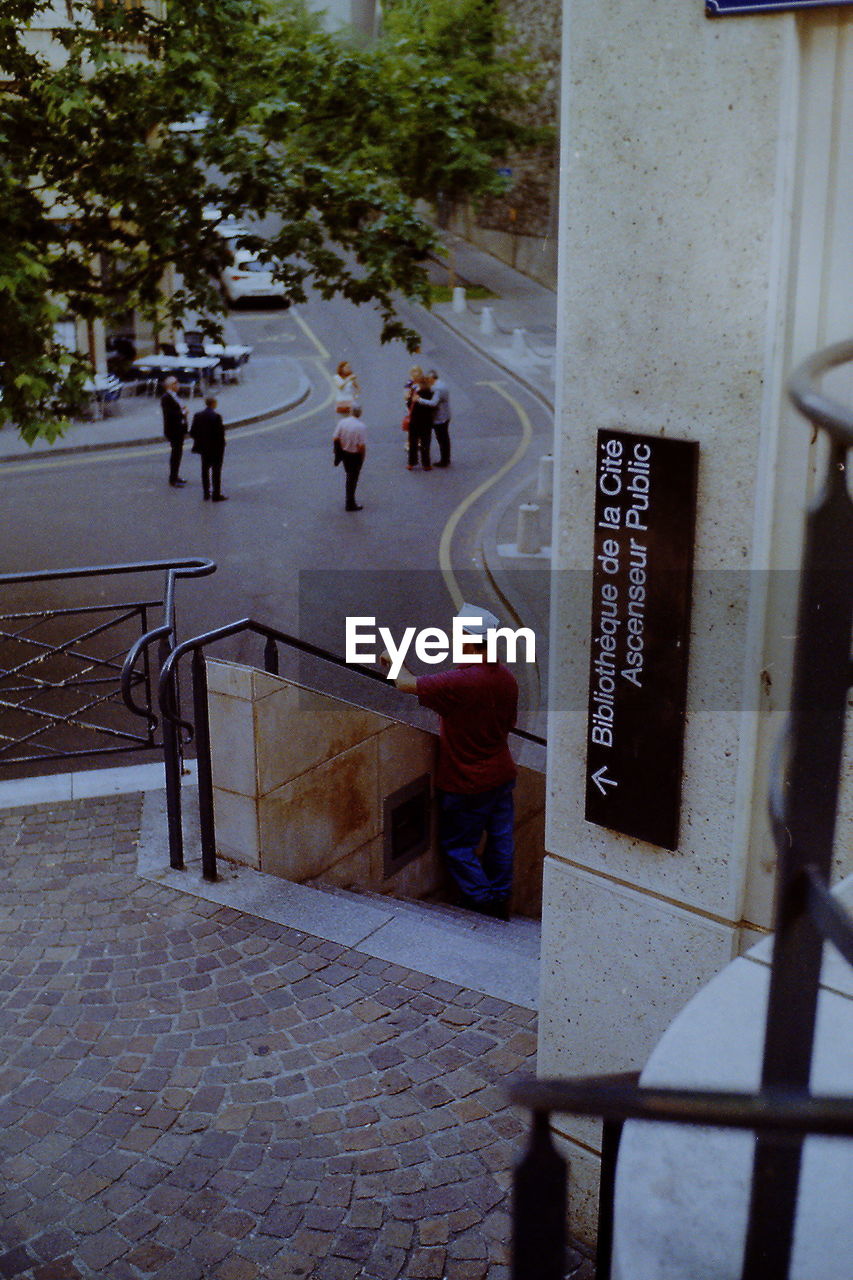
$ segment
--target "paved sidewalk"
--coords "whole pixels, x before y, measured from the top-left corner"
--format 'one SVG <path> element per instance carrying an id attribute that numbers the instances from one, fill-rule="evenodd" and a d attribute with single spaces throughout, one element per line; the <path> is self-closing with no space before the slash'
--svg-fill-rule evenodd
<path id="1" fill-rule="evenodd" d="M 457 284 L 463 287 L 484 286 L 495 295 L 494 299 L 465 301 L 465 310 L 457 312 L 451 302 L 434 304 L 433 313 L 473 346 L 515 375 L 543 400 L 553 407 L 555 396 L 556 293 L 457 236 L 447 234 L 446 241 L 452 245 Z M 432 274 L 436 281 L 448 284 L 450 257 L 434 264 Z M 484 329 L 484 309 L 491 311 L 494 333 Z"/>
<path id="2" fill-rule="evenodd" d="M 162 416 L 158 396 L 143 394 L 121 399 L 108 407 L 106 417 L 71 423 L 65 434 L 52 445 L 41 439 L 32 446 L 27 445 L 16 432 L 7 429 L 0 432 L 0 475 L 3 461 L 19 461 L 34 456 L 58 455 L 83 450 L 123 447 L 163 441 Z M 265 355 L 255 353 L 240 371 L 240 382 L 211 387 L 227 427 L 231 429 L 288 411 L 303 402 L 310 392 L 310 381 L 298 361 L 290 357 Z M 186 404 L 190 415 L 204 407 L 203 397 L 197 396 Z"/>
<path id="3" fill-rule="evenodd" d="M 501 1085 L 510 1074 L 534 1070 L 535 1013 L 135 876 L 142 798 L 139 794 L 39 805 L 0 814 L 0 1275 L 36 1280 L 105 1276 L 112 1280 L 297 1280 L 416 1280 L 506 1280 L 510 1167 L 522 1148 L 523 1121 L 506 1103 Z M 583 1280 L 592 1275 L 590 1262 L 572 1250 L 568 1272 Z"/>

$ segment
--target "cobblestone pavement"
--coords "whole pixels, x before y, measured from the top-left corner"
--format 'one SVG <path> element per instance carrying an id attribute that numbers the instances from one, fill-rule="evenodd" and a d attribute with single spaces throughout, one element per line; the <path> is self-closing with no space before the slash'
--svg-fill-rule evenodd
<path id="1" fill-rule="evenodd" d="M 500 1082 L 514 1072 L 534 1069 L 534 1013 L 136 878 L 134 869 L 142 797 L 128 796 L 0 812 L 0 1277 L 45 1280 L 106 1276 L 110 1280 L 255 1280 L 439 1278 L 450 1280 L 505 1280 L 510 1170 L 522 1147 L 523 1119 L 506 1104 Z M 593 1275 L 589 1262 L 573 1252 L 569 1269 L 581 1280 Z"/>

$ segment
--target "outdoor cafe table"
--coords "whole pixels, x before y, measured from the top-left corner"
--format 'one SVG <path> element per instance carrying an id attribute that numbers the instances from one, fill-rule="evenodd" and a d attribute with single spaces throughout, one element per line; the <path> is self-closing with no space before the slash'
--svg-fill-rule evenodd
<path id="1" fill-rule="evenodd" d="M 205 381 L 210 381 L 213 372 L 219 364 L 219 357 L 211 356 L 198 357 L 182 356 L 172 356 L 161 354 L 139 358 L 133 362 L 133 367 L 141 373 L 146 374 L 159 374 L 167 376 L 172 372 L 179 369 L 197 370 Z"/>
<path id="2" fill-rule="evenodd" d="M 96 373 L 85 381 L 84 388 L 92 397 L 94 408 L 100 418 L 105 415 L 105 406 L 118 400 L 121 394 L 122 386 L 121 381 L 114 375 L 107 373 Z"/>
<path id="3" fill-rule="evenodd" d="M 251 346 L 240 344 L 229 344 L 225 345 L 211 342 L 204 342 L 204 348 L 205 356 L 234 358 L 243 363 L 247 362 L 253 350 Z M 186 343 L 176 343 L 177 350 L 186 349 Z"/>

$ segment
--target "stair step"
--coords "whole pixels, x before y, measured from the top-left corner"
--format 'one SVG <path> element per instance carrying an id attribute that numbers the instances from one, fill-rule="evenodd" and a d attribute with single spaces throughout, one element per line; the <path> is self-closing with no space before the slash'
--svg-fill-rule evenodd
<path id="1" fill-rule="evenodd" d="M 518 916 L 507 923 L 445 904 L 398 899 L 372 892 L 362 893 L 326 886 L 299 884 L 221 859 L 219 880 L 210 883 L 202 878 L 198 831 L 185 830 L 185 872 L 169 869 L 165 833 L 165 796 L 161 791 L 146 793 L 138 852 L 138 873 L 146 878 L 234 910 L 241 911 L 434 978 L 535 1012 L 538 1002 L 540 939 L 540 922 Z"/>
<path id="2" fill-rule="evenodd" d="M 483 915 L 453 904 L 425 899 L 400 898 L 366 889 L 349 890 L 317 883 L 316 887 L 327 893 L 355 902 L 364 902 L 378 909 L 387 911 L 397 917 L 408 917 L 422 925 L 430 925 L 454 935 L 476 936 L 482 940 L 498 941 L 508 946 L 513 951 L 520 951 L 530 955 L 538 953 L 541 933 L 540 921 L 515 915 L 507 922 Z"/>

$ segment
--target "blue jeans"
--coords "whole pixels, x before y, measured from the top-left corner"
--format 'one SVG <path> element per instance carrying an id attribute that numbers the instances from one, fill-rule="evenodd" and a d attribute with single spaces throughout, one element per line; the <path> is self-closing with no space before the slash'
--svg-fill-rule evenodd
<path id="1" fill-rule="evenodd" d="M 439 791 L 439 830 L 441 847 L 454 881 L 465 898 L 477 905 L 507 899 L 512 890 L 514 814 L 513 780 L 488 791 L 471 795 Z M 477 856 L 477 849 L 484 831 L 486 839 L 482 860 Z"/>

